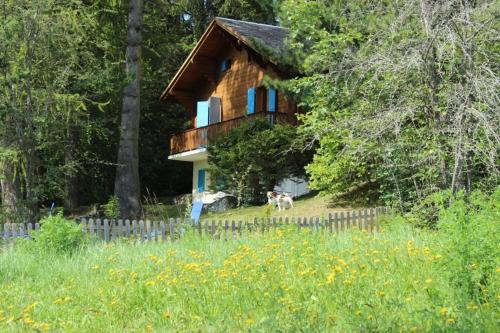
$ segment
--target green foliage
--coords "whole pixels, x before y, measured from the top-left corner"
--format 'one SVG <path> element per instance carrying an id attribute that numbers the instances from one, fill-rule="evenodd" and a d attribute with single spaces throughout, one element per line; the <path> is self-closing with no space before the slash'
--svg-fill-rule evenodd
<path id="1" fill-rule="evenodd" d="M 294 144 L 297 138 L 295 126 L 283 124 L 271 125 L 267 118 L 247 122 L 240 127 L 232 130 L 229 134 L 215 139 L 208 147 L 210 171 L 211 178 L 218 181 L 214 185 L 217 189 L 230 191 L 236 194 L 240 203 L 259 203 L 265 200 L 265 192 L 271 190 L 284 179 L 291 176 L 301 176 L 305 173 L 303 167 L 307 163 L 310 152 L 295 151 Z"/>
<path id="2" fill-rule="evenodd" d="M 468 193 L 477 188 L 492 189 L 499 181 L 498 156 L 498 137 L 493 129 L 498 127 L 497 100 L 489 98 L 498 91 L 498 54 L 490 47 L 496 40 L 494 17 L 498 11 L 498 6 L 493 0 L 480 3 L 451 1 L 446 5 L 430 1 L 380 1 L 376 2 L 356 1 L 310 1 L 288 0 L 281 7 L 280 22 L 291 29 L 287 47 L 295 56 L 303 75 L 280 85 L 280 89 L 294 96 L 307 112 L 302 118 L 301 134 L 320 144 L 312 163 L 307 166 L 312 187 L 328 194 L 340 195 L 367 182 L 376 185 L 377 192 L 366 193 L 406 212 L 417 202 L 440 190 L 449 190 L 454 193 L 463 188 Z M 464 53 L 465 49 L 475 49 L 471 56 Z"/>
<path id="3" fill-rule="evenodd" d="M 117 197 L 115 196 L 111 196 L 108 201 L 104 206 L 104 208 L 105 216 L 110 219 L 118 219 L 120 216 L 120 212 L 119 201 Z"/>
<path id="4" fill-rule="evenodd" d="M 452 201 L 449 207 L 440 211 L 438 225 L 440 231 L 447 235 L 442 239 L 448 252 L 447 265 L 450 269 L 450 275 L 454 285 L 460 290 L 464 291 L 471 302 L 485 304 L 495 301 L 496 296 L 495 291 L 499 285 L 495 285 L 495 275 L 498 275 L 498 269 L 500 262 L 500 236 L 498 229 L 500 218 L 500 186 L 490 197 L 480 192 L 474 192 L 470 197 L 470 201 L 464 198 L 463 193 Z"/>
<path id="5" fill-rule="evenodd" d="M 25 240 L 23 245 L 32 252 L 43 254 L 49 253 L 60 254 L 71 254 L 87 245 L 88 241 L 88 236 L 74 220 L 65 219 L 62 214 L 59 214 L 46 217 L 40 221 L 40 230 L 33 233 L 33 240 Z"/>
<path id="6" fill-rule="evenodd" d="M 117 143 L 119 136 L 119 114 L 122 102 L 122 91 L 127 79 L 124 68 L 128 3 L 123 1 L 65 1 L 45 0 L 23 1 L 5 0 L 0 7 L 0 128 L 0 159 L 7 157 L 14 170 L 10 180 L 19 182 L 20 196 L 19 204 L 26 206 L 31 219 L 36 218 L 38 208 L 45 203 L 55 201 L 60 205 L 68 200 L 70 191 L 76 189 L 72 198 L 74 205 L 86 205 L 106 201 L 113 192 L 115 175 Z M 218 15 L 261 22 L 274 22 L 274 1 L 219 1 L 183 0 L 174 2 L 156 1 L 145 1 L 142 56 L 141 119 L 139 147 L 142 186 L 160 196 L 172 195 L 189 192 L 191 168 L 187 163 L 168 160 L 169 135 L 189 127 L 189 113 L 178 105 L 162 103 L 158 98 L 210 21 Z"/>

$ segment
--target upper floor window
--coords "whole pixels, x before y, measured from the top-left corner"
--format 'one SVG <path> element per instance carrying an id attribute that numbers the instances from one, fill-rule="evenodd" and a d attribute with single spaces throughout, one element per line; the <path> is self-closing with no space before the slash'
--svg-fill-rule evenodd
<path id="1" fill-rule="evenodd" d="M 220 66 L 220 72 L 221 74 L 225 72 L 230 69 L 231 65 L 231 59 L 223 59 Z"/>
<path id="2" fill-rule="evenodd" d="M 256 112 L 277 112 L 277 93 L 276 89 L 270 88 L 268 89 L 262 86 L 256 88 L 254 87 L 248 89 L 247 94 L 247 114 L 252 114 Z"/>

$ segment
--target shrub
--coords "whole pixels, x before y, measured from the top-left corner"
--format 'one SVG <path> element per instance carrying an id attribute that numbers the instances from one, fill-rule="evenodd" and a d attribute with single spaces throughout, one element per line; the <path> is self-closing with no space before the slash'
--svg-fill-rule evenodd
<path id="1" fill-rule="evenodd" d="M 104 206 L 104 210 L 106 218 L 115 219 L 119 218 L 120 214 L 120 210 L 118 197 L 114 196 L 111 196 L 108 201 Z"/>
<path id="2" fill-rule="evenodd" d="M 211 177 L 214 181 L 212 185 L 213 189 L 231 192 L 237 196 L 239 206 L 243 203 L 248 204 L 264 203 L 266 199 L 265 192 L 271 190 L 283 180 L 290 177 L 305 177 L 304 166 L 310 161 L 312 152 L 297 150 L 295 145 L 299 137 L 295 126 L 284 124 L 273 124 L 266 118 L 247 122 L 232 130 L 226 135 L 215 138 L 208 147 L 208 161 L 210 166 L 209 171 Z"/>
<path id="3" fill-rule="evenodd" d="M 496 272 L 500 255 L 500 235 L 498 231 L 498 221 L 500 221 L 500 186 L 490 197 L 480 192 L 475 192 L 471 194 L 468 200 L 461 194 L 451 202 L 449 207 L 441 210 L 438 225 L 441 233 L 447 236 L 442 238 L 448 253 L 448 266 L 453 273 L 451 277 L 456 286 L 466 292 L 468 298 L 479 302 L 486 303 L 495 298 L 495 287 L 490 285 Z"/>
<path id="4" fill-rule="evenodd" d="M 61 214 L 50 216 L 41 220 L 41 229 L 33 234 L 34 242 L 25 242 L 28 248 L 37 252 L 41 253 L 45 252 L 61 254 L 69 254 L 85 246 L 88 241 L 88 235 L 83 231 L 81 227 L 72 220 L 65 219 Z"/>

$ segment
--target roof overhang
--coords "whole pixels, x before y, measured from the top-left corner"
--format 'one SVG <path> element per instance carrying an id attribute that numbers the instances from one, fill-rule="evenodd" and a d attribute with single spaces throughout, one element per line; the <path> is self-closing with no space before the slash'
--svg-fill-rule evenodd
<path id="1" fill-rule="evenodd" d="M 176 154 L 172 155 L 169 156 L 168 159 L 172 160 L 190 162 L 194 162 L 198 161 L 205 160 L 208 158 L 208 153 L 206 148 L 200 148 L 193 150 Z"/>

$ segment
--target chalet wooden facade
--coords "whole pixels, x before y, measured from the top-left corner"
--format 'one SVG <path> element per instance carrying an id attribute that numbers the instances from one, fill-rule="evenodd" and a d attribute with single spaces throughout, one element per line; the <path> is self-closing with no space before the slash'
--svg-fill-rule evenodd
<path id="1" fill-rule="evenodd" d="M 277 65 L 265 57 L 259 50 L 263 45 L 277 52 L 281 49 L 289 31 L 284 28 L 268 25 L 216 17 L 211 23 L 161 96 L 163 101 L 174 101 L 182 104 L 190 115 L 192 125 L 191 129 L 173 135 L 170 139 L 170 154 L 169 159 L 182 161 L 193 162 L 193 194 L 204 192 L 210 184 L 210 179 L 205 170 L 208 165 L 206 147 L 215 136 L 221 135 L 249 120 L 264 116 L 274 123 L 284 122 L 289 123 L 296 123 L 297 106 L 274 89 L 264 87 L 263 82 L 265 76 L 274 79 L 286 79 L 287 75 L 280 72 Z"/>

